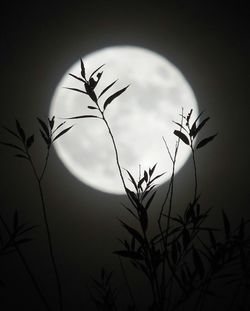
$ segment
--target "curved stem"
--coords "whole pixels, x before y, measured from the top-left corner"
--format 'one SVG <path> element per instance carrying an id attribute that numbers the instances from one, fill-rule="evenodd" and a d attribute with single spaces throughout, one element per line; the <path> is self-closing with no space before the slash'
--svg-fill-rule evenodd
<path id="1" fill-rule="evenodd" d="M 44 296 L 41 291 L 39 286 L 26 260 L 19 247 L 17 243 L 13 240 L 13 243 L 16 250 L 27 272 L 30 277 L 33 284 L 37 292 L 45 307 L 48 311 L 50 311 L 51 310 Z M 10 237 L 12 236 L 10 229 L 9 230 L 8 226 L 1 215 L 0 214 L 0 219 L 2 223 Z"/>

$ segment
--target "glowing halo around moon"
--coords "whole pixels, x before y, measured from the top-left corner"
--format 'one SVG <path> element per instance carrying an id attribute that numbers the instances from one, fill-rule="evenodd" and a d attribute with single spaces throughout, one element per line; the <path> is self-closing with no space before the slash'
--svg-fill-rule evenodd
<path id="1" fill-rule="evenodd" d="M 172 165 L 162 139 L 163 135 L 173 153 L 177 137 L 172 133 L 177 127 L 172 121 L 180 121 L 180 115 L 182 106 L 186 114 L 192 108 L 195 116 L 198 112 L 198 107 L 193 91 L 180 71 L 166 59 L 155 52 L 142 48 L 130 46 L 120 46 L 101 49 L 83 57 L 87 76 L 104 63 L 102 78 L 95 90 L 98 95 L 107 85 L 119 78 L 115 84 L 104 96 L 104 100 L 118 90 L 130 84 L 129 88 L 109 105 L 105 113 L 118 147 L 121 167 L 128 170 L 137 178 L 140 164 L 142 170 L 147 169 L 157 163 L 156 173 L 168 172 L 158 182 L 164 182 L 170 177 Z M 76 124 L 71 130 L 54 144 L 59 157 L 68 170 L 82 182 L 100 191 L 116 194 L 125 194 L 116 165 L 113 147 L 107 130 L 103 121 L 99 119 L 79 119 L 67 122 Z M 80 76 L 80 61 L 78 60 L 63 76 L 56 89 L 53 96 L 50 109 L 50 116 L 63 117 L 70 117 L 87 114 L 93 114 L 93 110 L 89 110 L 87 106 L 93 103 L 87 95 L 65 89 L 64 87 L 84 88 L 81 82 L 72 78 L 69 73 Z M 190 154 L 189 147 L 181 143 L 176 165 L 176 172 L 183 166 Z M 126 174 L 124 169 L 125 180 L 128 180 Z"/>

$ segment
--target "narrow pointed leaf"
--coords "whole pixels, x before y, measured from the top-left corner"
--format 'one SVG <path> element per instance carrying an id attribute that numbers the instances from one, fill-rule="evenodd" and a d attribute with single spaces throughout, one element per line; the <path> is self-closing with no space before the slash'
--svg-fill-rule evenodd
<path id="1" fill-rule="evenodd" d="M 25 151 L 18 146 L 13 144 L 0 141 L 0 144 L 13 148 L 18 150 L 22 152 L 23 152 Z"/>
<path id="2" fill-rule="evenodd" d="M 136 239 L 142 246 L 144 243 L 144 239 L 139 232 L 135 229 L 129 226 L 125 223 L 121 221 L 122 224 L 131 235 L 136 238 Z"/>
<path id="3" fill-rule="evenodd" d="M 51 131 L 53 130 L 55 117 L 54 115 L 50 120 L 48 117 L 48 120 Z"/>
<path id="4" fill-rule="evenodd" d="M 99 118 L 100 120 L 100 117 L 93 115 L 80 115 L 82 116 L 78 116 L 67 118 L 64 119 L 75 119 L 90 118 Z"/>
<path id="5" fill-rule="evenodd" d="M 32 135 L 27 139 L 26 143 L 26 147 L 29 149 L 34 142 L 34 135 Z"/>
<path id="6" fill-rule="evenodd" d="M 81 63 L 81 76 L 85 79 L 86 79 L 85 74 L 85 69 L 84 64 L 82 60 L 83 59 L 80 59 Z"/>
<path id="7" fill-rule="evenodd" d="M 23 142 L 25 142 L 26 137 L 25 133 L 18 120 L 16 120 L 16 127 L 19 134 Z"/>
<path id="8" fill-rule="evenodd" d="M 56 136 L 53 140 L 53 142 L 60 137 L 69 131 L 73 126 L 73 125 L 65 129 Z"/>
<path id="9" fill-rule="evenodd" d="M 37 119 L 39 122 L 42 128 L 47 136 L 48 139 L 50 135 L 50 132 L 48 128 L 48 127 L 44 121 L 37 117 Z"/>
<path id="10" fill-rule="evenodd" d="M 63 122 L 57 126 L 53 132 L 54 133 L 62 126 L 67 122 L 65 121 Z"/>
<path id="11" fill-rule="evenodd" d="M 99 109 L 96 107 L 92 106 L 88 106 L 89 109 L 94 110 Z"/>
<path id="12" fill-rule="evenodd" d="M 156 167 L 157 163 L 150 169 L 149 170 L 149 176 L 151 177 L 153 174 Z"/>
<path id="13" fill-rule="evenodd" d="M 51 139 L 47 137 L 45 133 L 40 129 L 40 133 L 46 144 L 49 145 L 51 143 Z"/>
<path id="14" fill-rule="evenodd" d="M 110 103 L 116 98 L 122 94 L 129 86 L 129 85 L 124 88 L 111 95 L 111 96 L 107 98 L 104 104 L 104 105 L 103 109 L 105 110 Z"/>
<path id="15" fill-rule="evenodd" d="M 191 136 L 193 133 L 193 138 L 197 137 L 196 136 L 204 126 L 210 118 L 208 117 L 204 119 L 198 126 L 194 131 L 191 135 L 191 130 L 190 133 Z M 192 131 L 192 128 L 191 129 Z"/>
<path id="16" fill-rule="evenodd" d="M 218 135 L 216 134 L 214 135 L 213 135 L 204 139 L 198 143 L 197 147 L 195 148 L 198 149 L 204 146 L 211 141 Z"/>
<path id="17" fill-rule="evenodd" d="M 78 77 L 73 74 L 69 73 L 69 75 L 78 80 L 84 83 L 85 83 L 85 80 L 81 79 L 83 78 Z"/>
<path id="18" fill-rule="evenodd" d="M 3 129 L 4 129 L 11 134 L 20 140 L 20 138 L 15 132 L 4 126 L 3 125 Z"/>
<path id="19" fill-rule="evenodd" d="M 26 156 L 21 154 L 16 154 L 15 157 L 22 158 L 28 160 L 30 159 Z"/>
<path id="20" fill-rule="evenodd" d="M 92 78 L 94 74 L 104 66 L 106 65 L 104 64 L 100 66 L 95 70 L 94 70 L 90 76 L 90 78 Z"/>
<path id="21" fill-rule="evenodd" d="M 182 140 L 185 144 L 189 145 L 189 140 L 187 136 L 182 132 L 177 130 L 176 130 L 175 129 L 174 134 Z"/>
<path id="22" fill-rule="evenodd" d="M 109 90 L 117 81 L 116 79 L 114 82 L 113 82 L 109 85 L 102 91 L 98 97 L 99 98 Z"/>
<path id="23" fill-rule="evenodd" d="M 67 87 L 63 87 L 63 88 L 74 91 L 79 92 L 84 94 L 88 94 L 84 91 L 76 88 Z"/>
<path id="24" fill-rule="evenodd" d="M 156 190 L 151 196 L 147 202 L 146 205 L 145 209 L 146 207 L 146 211 L 150 206 L 155 196 L 156 192 Z"/>
<path id="25" fill-rule="evenodd" d="M 129 176 L 131 181 L 133 184 L 136 190 L 137 190 L 137 185 L 131 173 L 126 169 L 125 169 Z"/>
<path id="26" fill-rule="evenodd" d="M 184 132 L 185 130 L 187 134 L 188 132 L 184 126 L 178 122 L 173 121 L 173 123 L 174 123 L 184 130 Z"/>

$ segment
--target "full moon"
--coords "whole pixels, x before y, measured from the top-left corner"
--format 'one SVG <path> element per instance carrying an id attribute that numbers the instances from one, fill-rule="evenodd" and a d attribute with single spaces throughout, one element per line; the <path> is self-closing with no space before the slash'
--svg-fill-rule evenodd
<path id="1" fill-rule="evenodd" d="M 181 72 L 164 57 L 152 51 L 143 48 L 130 46 L 115 46 L 102 49 L 82 57 L 85 67 L 87 78 L 97 68 L 103 64 L 103 74 L 95 90 L 97 94 L 114 81 L 119 80 L 101 97 L 102 101 L 124 87 L 130 85 L 128 89 L 111 103 L 105 111 L 105 115 L 112 131 L 118 150 L 121 167 L 130 171 L 133 176 L 138 180 L 139 172 L 147 169 L 157 163 L 156 174 L 167 173 L 159 179 L 159 184 L 164 182 L 171 176 L 172 164 L 163 141 L 163 136 L 173 154 L 177 137 L 172 132 L 179 127 L 172 122 L 175 121 L 180 122 L 182 107 L 185 115 L 193 108 L 193 115 L 197 115 L 198 107 L 193 91 Z M 55 148 L 59 157 L 67 169 L 83 183 L 100 191 L 116 194 L 125 194 L 116 163 L 112 141 L 102 119 L 90 119 L 80 119 L 67 121 L 70 125 L 75 124 L 70 131 L 55 142 Z M 63 121 L 58 118 L 67 118 L 87 114 L 94 114 L 95 110 L 90 110 L 87 106 L 94 104 L 87 95 L 71 91 L 64 87 L 84 89 L 82 82 L 71 77 L 69 73 L 80 76 L 80 62 L 78 59 L 65 73 L 54 92 L 50 109 L 50 116 L 56 116 L 58 122 Z M 190 149 L 181 142 L 176 164 L 176 172 L 182 167 L 190 155 Z M 129 181 L 125 169 L 123 172 L 128 188 L 132 189 L 132 185 Z"/>

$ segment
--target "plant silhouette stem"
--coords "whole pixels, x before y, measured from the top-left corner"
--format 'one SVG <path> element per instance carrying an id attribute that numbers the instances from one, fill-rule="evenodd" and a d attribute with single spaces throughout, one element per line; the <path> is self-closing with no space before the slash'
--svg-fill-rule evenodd
<path id="1" fill-rule="evenodd" d="M 13 240 L 13 244 L 24 266 L 27 272 L 30 277 L 35 289 L 36 289 L 37 292 L 45 307 L 48 311 L 50 311 L 51 310 L 44 296 L 41 291 L 39 286 L 26 260 L 19 247 L 17 243 Z M 11 232 L 8 226 L 2 216 L 0 214 L 0 219 L 9 236 L 11 237 Z"/>
<path id="2" fill-rule="evenodd" d="M 136 303 L 133 295 L 132 290 L 129 283 L 126 273 L 126 271 L 125 270 L 121 259 L 119 255 L 118 257 L 122 273 L 125 280 L 129 295 L 134 308 L 136 309 L 134 310 L 137 310 Z"/>
<path id="3" fill-rule="evenodd" d="M 48 220 L 46 206 L 43 193 L 42 182 L 47 166 L 49 157 L 49 150 L 48 148 L 47 152 L 44 166 L 41 174 L 39 178 L 39 176 L 33 162 L 28 150 L 26 150 L 26 151 L 36 179 L 38 185 L 40 197 L 42 205 L 43 216 L 46 229 L 47 237 L 48 241 L 49 251 L 53 268 L 55 274 L 58 292 L 59 298 L 59 310 L 61 311 L 63 310 L 63 306 L 62 289 L 58 271 L 54 254 L 53 250 L 52 239 L 49 225 Z"/>
<path id="4" fill-rule="evenodd" d="M 194 170 L 194 195 L 193 202 L 195 202 L 197 197 L 197 190 L 198 184 L 197 173 L 197 169 L 195 157 L 195 153 L 192 143 L 191 145 L 192 155 Z"/>

